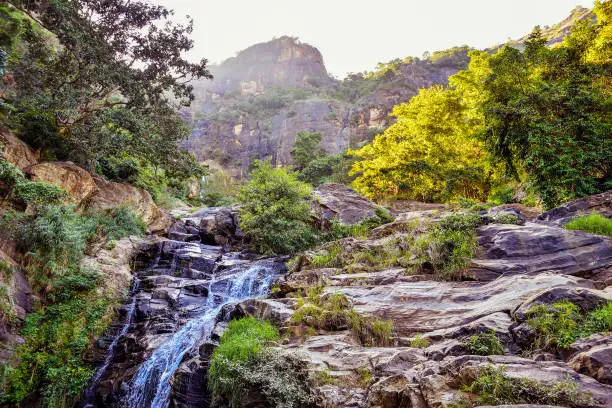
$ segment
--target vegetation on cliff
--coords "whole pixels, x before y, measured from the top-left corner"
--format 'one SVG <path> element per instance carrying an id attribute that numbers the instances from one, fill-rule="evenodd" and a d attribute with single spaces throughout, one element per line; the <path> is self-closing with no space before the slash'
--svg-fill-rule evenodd
<path id="1" fill-rule="evenodd" d="M 147 189 L 158 199 L 166 189 L 179 196 L 184 189 L 181 182 L 203 172 L 190 154 L 179 147 L 178 142 L 188 136 L 189 131 L 175 111 L 176 107 L 188 105 L 193 99 L 191 78 L 210 77 L 205 61 L 190 63 L 181 56 L 193 46 L 189 36 L 192 30 L 191 21 L 184 25 L 169 22 L 170 10 L 141 1 L 77 2 L 65 0 L 58 2 L 6 2 L 0 6 L 0 22 L 3 34 L 0 39 L 0 47 L 6 55 L 6 75 L 1 94 L 0 114 L 4 122 L 32 147 L 42 149 L 44 158 L 72 161 L 110 180 L 132 183 Z"/>
<path id="2" fill-rule="evenodd" d="M 367 196 L 378 198 L 391 196 L 433 201 L 449 201 L 461 195 L 485 200 L 493 187 L 504 182 L 496 165 L 504 167 L 506 176 L 526 181 L 538 194 L 548 209 L 562 202 L 609 189 L 611 180 L 610 107 L 609 67 L 610 47 L 605 45 L 612 15 L 612 3 L 598 1 L 595 5 L 597 24 L 587 20 L 578 22 L 562 44 L 549 48 L 539 29 L 535 29 L 526 42 L 524 52 L 506 45 L 493 55 L 477 51 L 471 51 L 469 68 L 451 77 L 449 89 L 437 88 L 423 90 L 407 104 L 400 105 L 393 110 L 399 121 L 375 139 L 373 143 L 352 153 L 362 160 L 355 163 L 352 171 L 358 176 L 354 185 Z"/>

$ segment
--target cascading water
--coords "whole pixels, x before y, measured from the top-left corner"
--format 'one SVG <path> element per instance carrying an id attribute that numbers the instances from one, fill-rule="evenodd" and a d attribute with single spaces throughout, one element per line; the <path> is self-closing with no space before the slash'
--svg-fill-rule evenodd
<path id="1" fill-rule="evenodd" d="M 84 394 L 82 406 L 84 408 L 95 408 L 96 390 L 100 380 L 112 362 L 115 354 L 115 350 L 120 339 L 125 336 L 132 322 L 132 318 L 136 308 L 136 293 L 138 292 L 140 282 L 137 276 L 135 277 L 132 286 L 131 295 L 131 299 L 124 322 L 120 331 L 113 339 L 108 348 L 108 353 L 102 365 L 98 368 L 87 389 Z"/>
<path id="2" fill-rule="evenodd" d="M 130 386 L 130 391 L 125 398 L 124 407 L 129 408 L 141 407 L 168 408 L 171 390 L 170 378 L 178 368 L 186 353 L 190 351 L 203 339 L 207 339 L 214 327 L 217 315 L 225 305 L 247 299 L 264 296 L 275 276 L 274 270 L 270 271 L 265 267 L 257 265 L 248 267 L 226 276 L 211 281 L 210 290 L 208 294 L 208 302 L 209 307 L 204 314 L 190 321 L 167 342 L 156 349 L 150 357 L 139 369 Z M 215 286 L 222 289 L 214 290 Z"/>

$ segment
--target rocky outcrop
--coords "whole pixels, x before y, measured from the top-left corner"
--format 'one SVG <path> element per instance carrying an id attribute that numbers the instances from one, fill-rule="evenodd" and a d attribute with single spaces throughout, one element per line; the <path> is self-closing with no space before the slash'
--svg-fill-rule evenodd
<path id="1" fill-rule="evenodd" d="M 612 219 L 612 190 L 566 203 L 539 216 L 537 220 L 562 226 L 576 217 L 593 213 L 598 213 Z"/>
<path id="2" fill-rule="evenodd" d="M 557 226 L 528 223 L 523 226 L 518 226 L 506 224 L 491 224 L 480 228 L 478 232 L 478 238 L 481 248 L 479 256 L 471 261 L 471 268 L 475 276 L 485 276 L 489 279 L 502 275 L 517 274 L 533 274 L 545 271 L 557 271 L 571 275 L 584 276 L 608 266 L 612 263 L 612 238 L 592 235 L 579 231 L 566 230 Z"/>
<path id="3" fill-rule="evenodd" d="M 149 192 L 137 187 L 131 185 L 105 181 L 105 180 L 99 177 L 93 177 L 97 190 L 81 202 L 81 206 L 87 211 L 100 211 L 123 206 L 127 206 L 143 219 L 151 233 L 165 233 L 171 225 L 171 218 L 155 204 Z"/>
<path id="4" fill-rule="evenodd" d="M 40 157 L 40 153 L 35 151 L 9 131 L 5 129 L 4 130 L 0 129 L 0 151 L 2 151 L 2 157 L 13 164 L 20 169 L 23 170 L 39 161 Z"/>
<path id="5" fill-rule="evenodd" d="M 238 211 L 237 207 L 225 208 L 227 207 L 213 207 L 193 212 L 179 214 L 182 216 L 176 219 L 169 231 L 168 238 L 178 241 L 192 242 L 199 241 L 208 245 L 217 245 L 221 246 L 226 250 L 240 247 L 244 244 L 245 236 L 240 230 L 238 220 Z"/>
<path id="6" fill-rule="evenodd" d="M 464 280 L 449 281 L 430 274 L 419 274 L 400 266 L 372 268 L 358 263 L 342 267 L 315 268 L 309 252 L 298 262 L 293 273 L 277 282 L 278 289 L 273 298 L 249 301 L 236 306 L 239 315 L 246 314 L 269 320 L 291 333 L 278 352 L 301 356 L 315 377 L 322 371 L 328 380 L 312 389 L 319 399 L 318 406 L 339 408 L 444 407 L 466 398 L 464 386 L 471 384 L 480 374 L 491 368 L 503 374 L 508 381 L 530 381 L 539 391 L 560 383 L 573 394 L 573 406 L 612 406 L 610 376 L 610 334 L 601 334 L 577 341 L 567 350 L 554 353 L 530 353 L 536 333 L 527 321 L 526 312 L 534 306 L 568 300 L 577 305 L 583 314 L 612 301 L 612 294 L 603 278 L 612 266 L 612 243 L 609 238 L 561 228 L 553 223 L 529 221 L 519 213 L 518 222 L 524 225 L 501 224 L 494 222 L 496 213 L 521 211 L 518 207 L 492 209 L 481 215 L 490 222 L 476 231 L 479 247 L 466 270 L 454 277 Z M 392 322 L 393 332 L 386 346 L 365 347 L 356 332 L 344 326 L 333 331 L 296 324 L 293 319 L 295 311 L 304 300 L 295 299 L 313 287 L 320 287 L 320 298 L 342 293 L 354 311 L 365 319 Z M 372 231 L 367 239 L 347 238 L 336 242 L 346 254 L 374 252 L 396 242 L 409 242 L 423 232 L 427 225 L 446 215 L 436 210 L 424 210 L 397 214 L 396 220 Z M 475 356 L 467 341 L 474 334 L 494 332 L 502 345 L 504 356 Z"/>
<path id="7" fill-rule="evenodd" d="M 99 190 L 90 173 L 70 162 L 45 162 L 33 165 L 26 170 L 32 181 L 42 182 L 57 185 L 69 194 L 70 201 L 76 204 L 78 204 Z"/>
<path id="8" fill-rule="evenodd" d="M 327 183 L 319 186 L 313 191 L 311 207 L 319 225 L 328 225 L 335 221 L 348 225 L 354 225 L 377 216 L 377 211 L 385 210 L 371 201 L 359 195 L 349 187 L 343 184 L 335 183 Z"/>

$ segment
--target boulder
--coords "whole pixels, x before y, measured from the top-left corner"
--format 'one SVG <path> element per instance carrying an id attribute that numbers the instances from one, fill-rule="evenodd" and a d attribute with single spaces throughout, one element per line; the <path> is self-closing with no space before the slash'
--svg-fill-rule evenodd
<path id="1" fill-rule="evenodd" d="M 319 186 L 313 191 L 312 210 L 320 225 L 329 225 L 335 220 L 343 224 L 358 224 L 363 221 L 372 218 L 376 216 L 376 210 L 382 208 L 366 198 L 362 197 L 346 185 L 335 183 L 327 183 Z"/>
<path id="2" fill-rule="evenodd" d="M 26 170 L 32 181 L 43 182 L 56 185 L 61 188 L 69 194 L 73 203 L 78 204 L 99 190 L 90 173 L 71 162 L 44 162 L 31 166 Z"/>
<path id="3" fill-rule="evenodd" d="M 0 130 L 0 142 L 4 148 L 1 149 L 3 158 L 12 163 L 18 168 L 22 170 L 37 163 L 40 159 L 40 153 L 35 151 L 9 131 L 7 130 Z"/>
<path id="4" fill-rule="evenodd" d="M 172 221 L 170 217 L 155 204 L 149 192 L 137 187 L 130 185 L 113 182 L 109 182 L 99 177 L 94 177 L 94 181 L 97 189 L 86 201 L 81 204 L 85 210 L 101 211 L 122 206 L 127 206 L 143 219 L 151 233 L 165 233 L 170 226 Z"/>
<path id="5" fill-rule="evenodd" d="M 538 218 L 539 221 L 550 223 L 561 226 L 572 220 L 574 218 L 594 212 L 601 214 L 612 219 L 612 190 L 610 190 L 599 194 L 593 195 L 577 200 L 566 203 L 558 207 L 541 214 Z"/>
<path id="6" fill-rule="evenodd" d="M 577 372 L 591 377 L 602 383 L 607 384 L 612 386 L 612 334 L 596 334 L 585 339 L 581 339 L 571 345 L 570 349 L 579 351 L 569 361 L 569 365 Z"/>
<path id="7" fill-rule="evenodd" d="M 565 230 L 559 227 L 527 222 L 524 226 L 504 224 L 489 224 L 478 229 L 478 241 L 480 248 L 476 258 L 470 261 L 471 269 L 485 272 L 493 277 L 501 275 L 522 274 L 533 274 L 545 271 L 555 271 L 566 274 L 582 276 L 596 270 L 612 266 L 612 238 L 593 235 L 578 231 Z"/>

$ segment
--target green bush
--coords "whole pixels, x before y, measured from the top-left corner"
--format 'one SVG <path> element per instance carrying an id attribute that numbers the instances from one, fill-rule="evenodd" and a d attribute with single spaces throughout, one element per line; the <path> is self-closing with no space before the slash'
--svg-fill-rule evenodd
<path id="1" fill-rule="evenodd" d="M 126 208 L 119 208 L 98 214 L 82 215 L 74 213 L 73 208 L 68 206 L 45 206 L 33 217 L 19 217 L 15 237 L 26 256 L 26 267 L 29 280 L 42 301 L 36 311 L 27 315 L 22 334 L 26 341 L 16 352 L 17 367 L 8 369 L 4 394 L 0 395 L 0 403 L 18 404 L 39 390 L 42 392 L 43 405 L 47 407 L 71 407 L 90 379 L 95 369 L 83 361 L 83 356 L 92 339 L 102 333 L 110 323 L 114 314 L 114 305 L 120 300 L 98 289 L 103 279 L 98 272 L 82 268 L 80 264 L 87 248 L 92 242 L 120 238 L 127 235 L 142 234 L 144 224 Z"/>
<path id="2" fill-rule="evenodd" d="M 590 395 L 581 393 L 577 390 L 577 384 L 569 380 L 556 382 L 550 386 L 530 378 L 516 378 L 507 376 L 503 367 L 496 368 L 493 364 L 481 369 L 478 376 L 472 383 L 465 387 L 466 391 L 478 395 L 477 404 L 483 405 L 539 404 L 574 407 L 585 406 L 592 406 L 595 401 Z"/>
<path id="3" fill-rule="evenodd" d="M 464 346 L 474 355 L 481 355 L 485 356 L 490 355 L 504 355 L 504 348 L 502 343 L 496 335 L 495 331 L 491 331 L 479 333 L 472 336 L 464 342 Z"/>
<path id="4" fill-rule="evenodd" d="M 251 239 L 256 248 L 263 253 L 278 253 L 282 254 L 293 253 L 309 247 L 315 243 L 317 237 L 315 232 L 309 224 L 310 220 L 309 206 L 306 199 L 310 194 L 311 190 L 308 185 L 296 179 L 295 175 L 289 174 L 283 169 L 277 168 L 273 169 L 268 162 L 257 162 L 249 180 L 241 187 L 239 194 L 239 199 L 242 204 L 240 211 L 240 227 Z"/>
<path id="5" fill-rule="evenodd" d="M 15 199 L 25 204 L 45 205 L 54 204 L 58 204 L 67 198 L 67 194 L 60 188 L 54 185 L 42 182 L 35 182 L 27 180 L 22 172 L 11 163 L 0 157 L 0 190 L 3 194 L 3 200 L 10 199 Z"/>
<path id="6" fill-rule="evenodd" d="M 521 221 L 519 217 L 516 215 L 512 214 L 508 214 L 502 213 L 503 214 L 499 214 L 494 218 L 494 222 L 500 224 L 506 224 L 521 225 Z"/>
<path id="7" fill-rule="evenodd" d="M 561 301 L 548 305 L 538 305 L 529 309 L 526 314 L 527 322 L 536 332 L 533 346 L 538 349 L 548 350 L 563 349 L 568 349 L 573 342 L 582 337 L 587 337 L 595 333 L 612 331 L 612 302 L 595 309 L 585 315 L 578 306 L 568 301 Z"/>
<path id="8" fill-rule="evenodd" d="M 602 215 L 596 213 L 574 219 L 564 225 L 566 229 L 575 230 L 579 230 L 599 235 L 612 236 L 612 220 Z"/>
<path id="9" fill-rule="evenodd" d="M 428 347 L 430 343 L 428 339 L 423 337 L 419 334 L 417 334 L 414 339 L 410 341 L 409 345 L 411 346 L 409 347 L 420 348 L 424 348 Z"/>
<path id="10" fill-rule="evenodd" d="M 295 359 L 282 356 L 270 350 L 268 344 L 279 340 L 280 336 L 277 329 L 269 323 L 258 320 L 252 317 L 248 317 L 237 320 L 231 321 L 228 328 L 221 337 L 219 345 L 215 350 L 212 357 L 208 375 L 208 384 L 215 402 L 225 401 L 230 408 L 245 407 L 244 397 L 252 390 L 259 390 L 273 406 L 287 408 L 307 406 L 313 404 L 313 399 L 306 386 L 306 376 L 301 363 Z"/>

